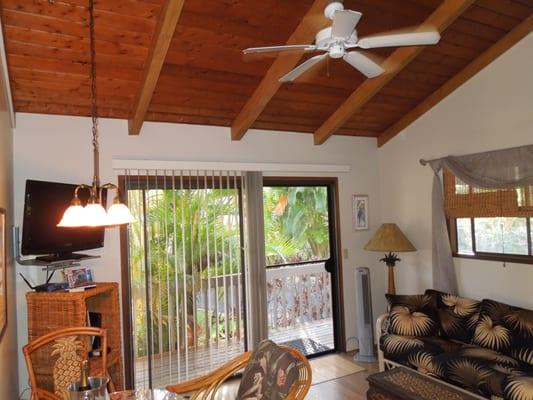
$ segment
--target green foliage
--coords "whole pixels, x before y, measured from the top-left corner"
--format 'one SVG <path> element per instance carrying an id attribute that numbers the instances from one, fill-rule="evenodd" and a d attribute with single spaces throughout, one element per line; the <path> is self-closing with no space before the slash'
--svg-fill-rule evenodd
<path id="1" fill-rule="evenodd" d="M 329 257 L 328 204 L 327 197 L 327 187 L 266 187 L 263 192 L 264 198 L 264 216 L 267 265 L 272 265 L 295 262 L 324 259 Z"/>
<path id="2" fill-rule="evenodd" d="M 128 198 L 131 210 L 138 220 L 131 225 L 129 238 L 130 260 L 130 275 L 132 292 L 137 294 L 132 309 L 136 327 L 136 347 L 138 356 L 146 355 L 148 350 L 148 336 L 146 331 L 148 315 L 151 319 L 152 333 L 152 345 L 155 353 L 185 347 L 191 339 L 198 345 L 207 343 L 207 334 L 216 338 L 216 318 L 211 310 L 207 319 L 204 311 L 195 306 L 199 300 L 207 298 L 207 287 L 210 283 L 215 289 L 214 281 L 217 277 L 240 273 L 241 267 L 239 213 L 237 192 L 232 189 L 210 189 L 206 190 L 148 190 L 144 191 L 130 190 Z M 221 324 L 219 315 L 219 337 L 240 335 L 234 322 L 228 322 L 229 332 L 225 333 L 226 323 Z M 216 289 L 216 299 L 222 299 L 225 289 L 221 286 Z M 148 302 L 144 290 L 148 282 Z M 222 306 L 218 313 L 225 311 Z"/>

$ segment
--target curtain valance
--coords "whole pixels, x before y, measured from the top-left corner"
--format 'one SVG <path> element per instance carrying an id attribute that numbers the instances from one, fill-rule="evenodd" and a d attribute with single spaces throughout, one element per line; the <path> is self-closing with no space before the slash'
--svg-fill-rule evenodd
<path id="1" fill-rule="evenodd" d="M 453 293 L 457 293 L 457 283 L 447 228 L 443 187 L 440 173 L 444 169 L 448 170 L 465 185 L 470 185 L 469 191 L 473 188 L 479 188 L 478 192 L 490 193 L 490 189 L 498 189 L 509 196 L 518 188 L 524 188 L 523 196 L 531 196 L 531 190 L 527 189 L 533 186 L 533 144 L 519 147 L 460 156 L 449 156 L 428 161 L 420 160 L 422 165 L 429 164 L 434 172 L 432 196 L 433 263 L 433 285 L 437 289 Z M 533 200 L 528 197 L 520 200 L 525 207 L 533 205 Z M 516 201 L 518 205 L 518 192 Z M 476 208 L 475 204 L 470 206 Z M 454 192 L 458 191 L 454 188 Z"/>

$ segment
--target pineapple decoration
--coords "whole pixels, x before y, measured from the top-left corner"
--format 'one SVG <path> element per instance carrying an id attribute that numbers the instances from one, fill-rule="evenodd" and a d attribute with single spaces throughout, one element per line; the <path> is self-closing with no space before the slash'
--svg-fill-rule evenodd
<path id="1" fill-rule="evenodd" d="M 54 363 L 53 372 L 55 394 L 64 399 L 68 399 L 68 395 L 67 388 L 69 384 L 79 381 L 81 374 L 81 368 L 82 360 L 78 353 L 78 351 L 82 349 L 82 342 L 75 336 L 56 339 L 51 356 L 60 355 Z"/>

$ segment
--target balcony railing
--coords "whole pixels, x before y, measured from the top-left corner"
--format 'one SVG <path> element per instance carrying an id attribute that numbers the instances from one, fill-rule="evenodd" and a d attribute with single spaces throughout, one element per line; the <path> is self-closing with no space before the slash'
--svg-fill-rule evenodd
<path id="1" fill-rule="evenodd" d="M 154 346 L 150 365 L 146 354 L 135 354 L 135 387 L 148 387 L 148 370 L 152 369 L 152 387 L 159 387 L 193 378 L 204 374 L 244 351 L 244 312 L 241 299 L 242 277 L 241 273 L 235 273 L 202 279 L 202 291 L 195 287 L 194 306 L 187 318 L 187 326 L 180 329 L 179 346 L 174 345 L 171 349 Z M 267 299 L 269 335 L 272 340 L 281 343 L 301 338 L 312 337 L 319 343 L 329 348 L 333 348 L 330 274 L 324 269 L 324 262 L 301 265 L 285 266 L 267 269 Z M 154 326 L 157 334 L 171 326 L 182 326 L 183 318 L 171 314 L 168 323 L 162 324 L 159 318 Z M 137 288 L 132 291 L 133 297 L 142 303 L 146 293 L 143 289 Z M 136 326 L 134 330 L 134 340 L 138 340 L 137 336 L 140 331 Z M 184 288 L 178 287 L 177 293 L 183 293 Z M 199 318 L 200 314 L 209 318 Z M 170 292 L 176 292 L 172 286 Z"/>
<path id="2" fill-rule="evenodd" d="M 324 262 L 314 263 L 267 268 L 267 290 L 268 324 L 269 330 L 296 328 L 309 323 L 331 319 L 332 314 L 331 305 L 331 287 L 330 274 L 326 271 Z"/>

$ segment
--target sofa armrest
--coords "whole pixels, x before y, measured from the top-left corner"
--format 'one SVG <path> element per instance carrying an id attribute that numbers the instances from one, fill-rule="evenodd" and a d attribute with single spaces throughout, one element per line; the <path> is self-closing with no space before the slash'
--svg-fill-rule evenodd
<path id="1" fill-rule="evenodd" d="M 378 357 L 378 363 L 380 371 L 384 371 L 385 367 L 384 359 L 384 355 L 380 347 L 380 339 L 383 334 L 387 333 L 388 329 L 389 321 L 389 314 L 387 313 L 379 316 L 376 321 L 376 330 L 375 328 L 377 345 Z"/>

